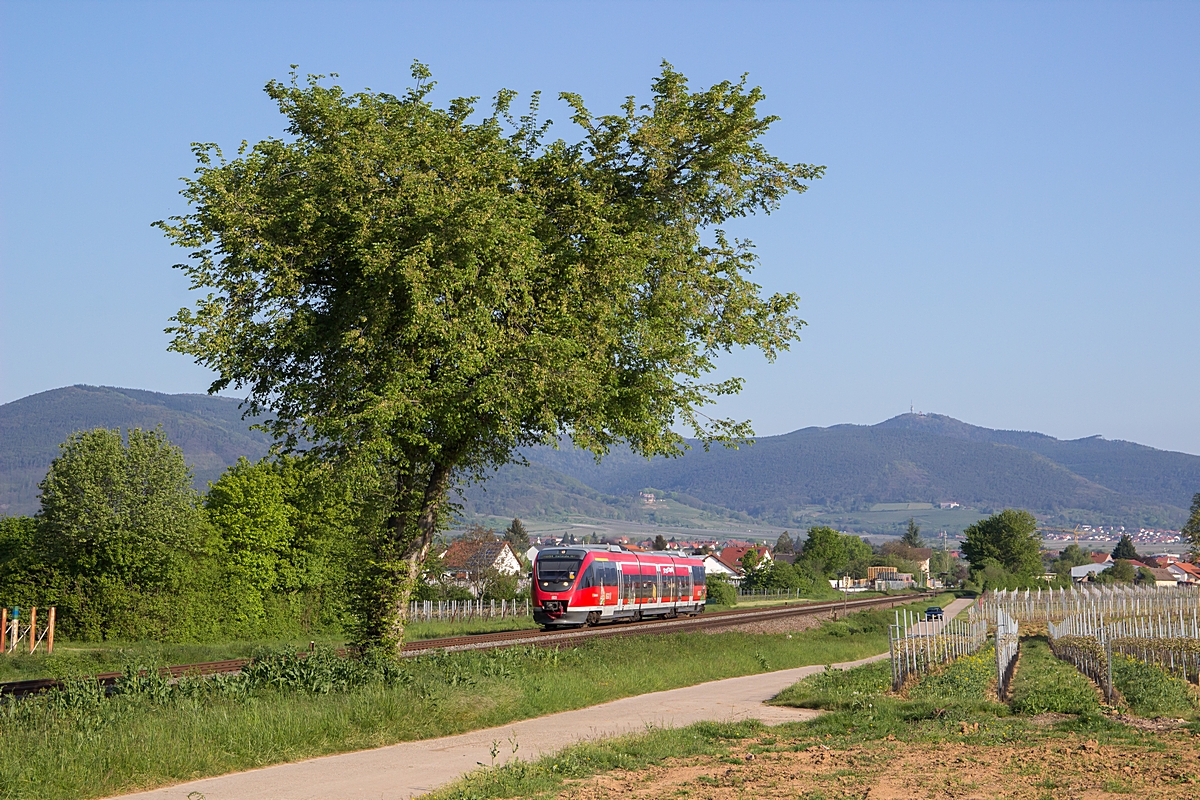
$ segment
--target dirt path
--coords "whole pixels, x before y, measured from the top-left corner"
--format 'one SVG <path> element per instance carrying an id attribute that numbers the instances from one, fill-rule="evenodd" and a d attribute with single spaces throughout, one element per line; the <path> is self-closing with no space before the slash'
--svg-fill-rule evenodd
<path id="1" fill-rule="evenodd" d="M 625 698 L 597 706 L 517 722 L 487 730 L 331 756 L 195 781 L 123 797 L 127 800 L 251 800 L 404 800 L 443 786 L 479 766 L 493 763 L 492 750 L 496 748 L 495 764 L 501 764 L 512 758 L 531 760 L 580 741 L 644 731 L 648 726 L 679 727 L 706 720 L 737 720 L 753 718 L 772 725 L 813 717 L 817 711 L 768 706 L 762 703 L 805 676 L 822 671 L 825 667 L 817 665 L 717 681 L 661 692 Z M 956 600 L 945 609 L 947 620 L 969 606 L 970 600 Z M 845 669 L 885 658 L 886 654 L 834 666 Z"/>

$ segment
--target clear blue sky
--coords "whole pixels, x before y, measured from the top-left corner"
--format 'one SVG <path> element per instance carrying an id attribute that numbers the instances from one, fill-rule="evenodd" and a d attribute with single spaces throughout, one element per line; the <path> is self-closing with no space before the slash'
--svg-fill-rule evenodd
<path id="1" fill-rule="evenodd" d="M 190 301 L 184 276 L 169 267 L 182 259 L 149 223 L 182 210 L 178 179 L 194 167 L 188 143 L 211 140 L 227 146 L 282 133 L 281 119 L 261 88 L 297 62 L 302 72 L 337 72 L 344 87 L 400 92 L 414 57 L 432 66 L 442 101 L 458 95 L 492 96 L 498 88 L 580 92 L 594 111 L 613 111 L 627 94 L 645 96 L 663 58 L 700 86 L 747 72 L 767 92 L 766 112 L 781 115 L 768 144 L 781 158 L 828 165 L 828 177 L 772 215 L 734 228 L 757 242 L 763 263 L 757 277 L 768 290 L 796 290 L 809 326 L 801 343 L 773 366 L 750 354 L 729 356 L 721 369 L 748 377 L 746 392 L 720 408 L 771 435 L 810 425 L 876 422 L 915 407 L 991 427 L 1037 430 L 1064 438 L 1101 434 L 1200 455 L 1200 3 L 454 3 L 97 3 L 3 2 L 0 32 L 0 402 L 78 382 L 175 392 L 204 391 L 210 376 L 182 356 L 165 352 L 167 318 Z M 560 104 L 546 104 L 559 136 L 575 136 Z"/>

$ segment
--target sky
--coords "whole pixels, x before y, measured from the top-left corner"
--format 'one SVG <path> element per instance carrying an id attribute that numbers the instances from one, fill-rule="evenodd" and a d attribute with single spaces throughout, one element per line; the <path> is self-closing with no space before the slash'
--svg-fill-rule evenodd
<path id="1" fill-rule="evenodd" d="M 429 65 L 439 85 L 434 100 L 542 90 L 556 136 L 578 138 L 556 93 L 578 91 L 594 113 L 613 112 L 628 94 L 645 98 L 664 58 L 700 87 L 745 74 L 767 94 L 762 111 L 780 116 L 764 141 L 783 160 L 826 165 L 827 176 L 774 212 L 727 227 L 756 243 L 761 262 L 754 276 L 766 292 L 793 291 L 802 296 L 803 340 L 771 365 L 753 350 L 722 357 L 719 374 L 746 377 L 743 394 L 721 401 L 714 413 L 752 420 L 760 436 L 841 423 L 872 424 L 914 408 L 994 428 L 1035 430 L 1062 438 L 1102 435 L 1200 455 L 1200 3 L 510 2 L 362 3 L 6 2 L 0 8 L 0 403 L 79 382 L 176 392 L 204 392 L 213 375 L 167 349 L 169 317 L 195 300 L 176 264 L 184 259 L 150 223 L 187 210 L 177 191 L 195 166 L 190 142 L 217 142 L 232 152 L 240 141 L 283 135 L 282 117 L 261 88 L 297 63 L 301 73 L 337 73 L 344 87 L 402 93 L 414 58 Z"/>

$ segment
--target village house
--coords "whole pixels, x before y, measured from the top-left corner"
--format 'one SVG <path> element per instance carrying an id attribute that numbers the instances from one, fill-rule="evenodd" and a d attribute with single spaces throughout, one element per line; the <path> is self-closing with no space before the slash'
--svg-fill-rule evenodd
<path id="1" fill-rule="evenodd" d="M 517 575 L 522 574 L 522 563 L 507 540 L 491 541 L 455 541 L 441 555 L 445 578 L 449 583 L 465 588 L 477 597 L 485 592 L 488 578 L 490 574 Z"/>

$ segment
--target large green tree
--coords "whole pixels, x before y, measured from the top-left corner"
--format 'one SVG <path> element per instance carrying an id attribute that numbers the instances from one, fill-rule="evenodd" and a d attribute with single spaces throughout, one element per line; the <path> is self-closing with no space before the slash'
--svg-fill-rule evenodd
<path id="1" fill-rule="evenodd" d="M 803 559 L 811 564 L 813 568 L 832 578 L 847 574 L 857 577 L 865 577 L 865 568 L 869 563 L 872 556 L 871 547 L 859 537 L 841 533 L 828 527 L 816 526 L 809 530 L 802 549 Z"/>
<path id="2" fill-rule="evenodd" d="M 218 373 L 210 391 L 244 390 L 249 414 L 269 413 L 268 428 L 287 449 L 310 445 L 353 476 L 362 496 L 369 555 L 362 560 L 364 637 L 396 647 L 403 640 L 404 614 L 428 547 L 451 509 L 446 490 L 514 458 L 517 448 L 566 436 L 599 456 L 621 440 L 643 455 L 677 454 L 685 442 L 675 426 L 683 425 L 704 442 L 736 442 L 752 434 L 747 423 L 706 417 L 702 407 L 741 388 L 741 380 L 707 381 L 717 355 L 734 347 L 757 347 L 771 360 L 799 336 L 794 294 L 765 295 L 748 277 L 756 259 L 749 243 L 728 238 L 720 227 L 729 220 L 774 209 L 787 193 L 803 191 L 823 168 L 780 161 L 758 141 L 776 118 L 758 115 L 762 92 L 739 81 L 692 92 L 682 74 L 665 64 L 646 106 L 629 99 L 619 114 L 594 116 L 577 95 L 563 94 L 583 139 L 548 141 L 533 98 L 529 115 L 511 119 L 512 91 L 499 91 L 492 114 L 478 118 L 473 97 L 434 107 L 428 69 L 414 66 L 415 86 L 400 96 L 370 91 L 350 94 L 315 77 L 265 87 L 287 119 L 287 139 L 269 138 L 227 159 L 215 145 L 196 145 L 199 166 L 183 192 L 193 212 L 158 224 L 174 243 L 192 251 L 184 269 L 203 298 L 174 318 L 172 347 Z"/>
<path id="3" fill-rule="evenodd" d="M 998 563 L 1002 568 L 1013 575 L 1026 577 L 1040 574 L 1042 567 L 1040 552 L 1041 542 L 1035 517 L 1027 511 L 1007 509 L 964 529 L 963 554 L 974 569 L 983 569 L 989 560 Z"/>
<path id="4" fill-rule="evenodd" d="M 199 495 L 192 487 L 192 476 L 181 449 L 171 444 L 161 430 L 129 429 L 124 438 L 119 430 L 96 429 L 73 434 L 62 446 L 40 486 L 39 532 L 52 563 L 67 575 L 106 579 L 128 589 L 145 589 L 165 584 L 172 562 L 202 546 L 203 515 L 198 506 Z"/>

